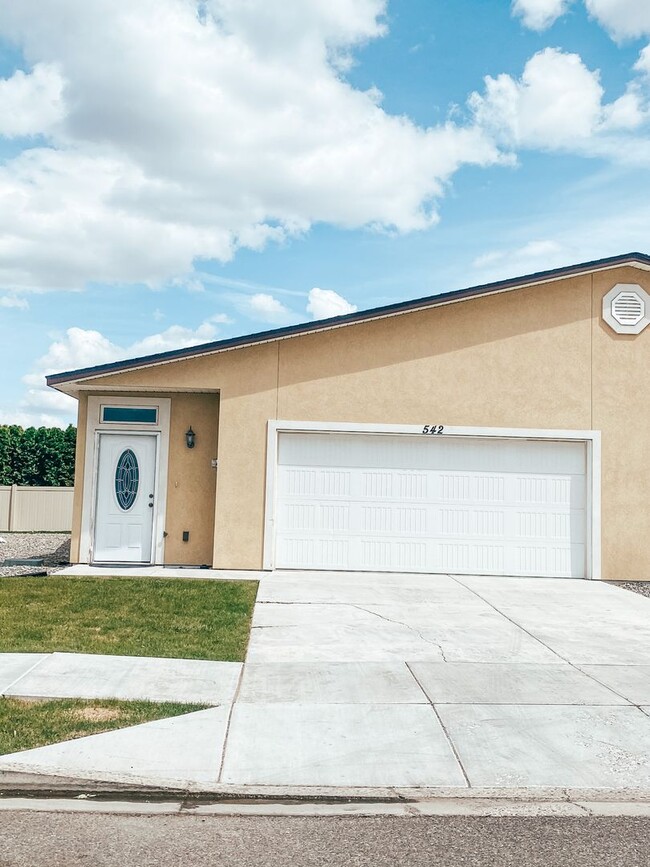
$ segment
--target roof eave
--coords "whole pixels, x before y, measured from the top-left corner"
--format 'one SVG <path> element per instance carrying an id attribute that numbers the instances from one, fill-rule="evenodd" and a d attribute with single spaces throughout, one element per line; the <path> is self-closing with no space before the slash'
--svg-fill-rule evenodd
<path id="1" fill-rule="evenodd" d="M 527 287 L 618 267 L 631 266 L 650 271 L 650 256 L 635 252 L 509 279 L 425 297 L 411 301 L 402 302 L 309 323 L 304 323 L 180 349 L 46 376 L 47 385 L 72 396 L 76 395 L 80 389 L 80 381 L 93 379 L 119 373 L 196 357 L 333 329 L 353 324 L 409 313 L 415 311 Z"/>

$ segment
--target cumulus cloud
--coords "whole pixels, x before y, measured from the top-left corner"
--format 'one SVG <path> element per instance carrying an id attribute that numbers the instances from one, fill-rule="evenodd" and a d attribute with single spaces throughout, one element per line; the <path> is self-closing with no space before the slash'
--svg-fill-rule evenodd
<path id="1" fill-rule="evenodd" d="M 56 427 L 65 428 L 70 423 L 74 423 L 74 407 L 72 407 L 67 419 L 59 415 L 55 415 L 44 412 L 29 412 L 22 410 L 17 411 L 0 409 L 0 424 L 13 425 L 19 425 L 24 428 L 31 427 Z"/>
<path id="2" fill-rule="evenodd" d="M 48 374 L 103 364 L 125 359 L 196 345 L 214 340 L 217 335 L 217 328 L 208 320 L 195 329 L 174 325 L 162 332 L 150 335 L 127 346 L 121 346 L 111 341 L 99 331 L 75 327 L 69 328 L 61 338 L 53 341 L 47 351 L 35 364 L 32 372 L 23 377 L 23 381 L 28 388 L 15 418 L 26 413 L 34 419 L 45 413 L 51 418 L 58 418 L 58 425 L 74 418 L 76 400 L 46 387 L 44 378 Z"/>
<path id="3" fill-rule="evenodd" d="M 357 308 L 340 295 L 334 291 L 315 287 L 310 290 L 308 298 L 307 311 L 315 320 L 328 318 L 347 314 L 355 312 Z"/>
<path id="4" fill-rule="evenodd" d="M 591 17 L 604 27 L 614 39 L 636 38 L 650 34 L 650 5 L 644 0 L 584 0 L 586 8 Z M 513 0 L 512 5 L 513 14 L 521 18 L 525 26 L 538 31 L 545 30 L 559 18 L 566 14 L 574 0 Z"/>
<path id="5" fill-rule="evenodd" d="M 635 65 L 635 70 L 643 74 L 650 76 L 650 44 L 641 51 L 638 61 Z"/>
<path id="6" fill-rule="evenodd" d="M 543 31 L 549 27 L 568 10 L 571 0 L 514 0 L 512 5 L 513 13 L 522 19 L 523 24 L 529 28 L 538 31 Z"/>
<path id="7" fill-rule="evenodd" d="M 591 136 L 600 118 L 603 91 L 597 74 L 588 70 L 577 54 L 566 54 L 556 49 L 547 48 L 533 56 L 527 63 L 519 81 L 504 73 L 496 78 L 485 77 L 485 95 L 473 94 L 469 101 L 479 121 L 510 146 L 536 146 L 558 147 L 575 143 L 576 139 L 585 140 Z"/>
<path id="8" fill-rule="evenodd" d="M 247 300 L 248 312 L 257 318 L 270 322 L 277 323 L 282 322 L 293 316 L 290 310 L 277 299 L 271 295 L 266 293 L 256 293 Z"/>
<path id="9" fill-rule="evenodd" d="M 138 0 L 125 5 L 108 0 L 25 0 L 0 5 L 0 35 L 18 46 L 33 67 L 3 82 L 17 106 L 29 101 L 35 116 L 12 122 L 24 130 L 39 131 L 47 136 L 0 169 L 0 284 L 12 289 L 82 288 L 86 282 L 137 282 L 154 286 L 190 275 L 196 258 L 229 261 L 240 247 L 256 249 L 306 232 L 316 220 L 348 228 L 378 226 L 404 232 L 429 226 L 437 220 L 436 204 L 453 174 L 464 164 L 489 165 L 501 161 L 498 149 L 482 128 L 447 123 L 428 129 L 382 110 L 377 90 L 361 91 L 347 82 L 340 71 L 358 46 L 385 33 L 385 0 L 305 0 L 297 5 L 276 0 Z"/>
<path id="10" fill-rule="evenodd" d="M 499 141 L 511 148 L 539 148 L 568 150 L 589 155 L 607 155 L 613 158 L 650 164 L 650 153 L 645 140 L 640 140 L 639 147 L 622 148 L 620 140 L 607 138 L 607 134 L 636 128 L 648 119 L 648 110 L 644 95 L 633 83 L 619 100 L 608 104 L 603 101 L 604 92 L 598 71 L 589 70 L 577 54 L 566 53 L 554 48 L 547 48 L 534 55 L 527 63 L 520 80 L 506 74 L 485 78 L 485 92 L 472 94 L 469 103 L 478 124 L 484 126 Z"/>
<path id="11" fill-rule="evenodd" d="M 636 38 L 650 34 L 650 5 L 644 0 L 585 0 L 585 4 L 588 11 L 615 39 Z"/>
<path id="12" fill-rule="evenodd" d="M 49 133 L 63 117 L 64 111 L 62 99 L 63 81 L 56 65 L 37 63 L 29 74 L 19 69 L 9 79 L 0 79 L 0 135 L 7 137 L 29 136 Z"/>
<path id="13" fill-rule="evenodd" d="M 639 86 L 635 83 L 631 83 L 624 94 L 612 103 L 603 106 L 602 113 L 601 130 L 634 130 L 646 123 L 649 117 L 648 99 Z"/>
<path id="14" fill-rule="evenodd" d="M 548 47 L 529 60 L 519 81 L 508 75 L 486 78 L 485 95 L 473 94 L 469 102 L 478 119 L 502 142 L 507 141 L 510 146 L 560 148 L 588 156 L 600 156 L 619 162 L 646 166 L 650 165 L 650 141 L 646 130 L 650 121 L 650 44 L 642 50 L 623 94 L 611 102 L 606 102 L 598 71 L 588 69 L 579 56 Z M 616 41 L 650 35 L 650 3 L 645 0 L 584 0 L 587 11 Z M 532 29 L 543 30 L 568 11 L 574 0 L 512 0 L 513 13 L 521 17 L 524 25 Z"/>

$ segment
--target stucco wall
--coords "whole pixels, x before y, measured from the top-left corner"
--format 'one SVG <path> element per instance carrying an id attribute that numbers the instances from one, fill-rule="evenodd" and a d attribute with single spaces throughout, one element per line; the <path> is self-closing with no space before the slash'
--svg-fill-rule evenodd
<path id="1" fill-rule="evenodd" d="M 73 564 L 80 561 L 80 543 L 83 499 L 85 490 L 84 469 L 86 442 L 87 412 L 88 402 L 86 393 L 80 393 L 78 401 L 77 433 L 75 457 L 74 496 L 71 538 L 71 550 L 70 557 Z"/>
<path id="2" fill-rule="evenodd" d="M 632 382 L 650 363 L 650 329 L 635 338 L 620 338 L 599 320 L 602 297 L 616 282 L 638 282 L 650 291 L 648 275 L 636 269 L 622 269 L 592 276 L 588 275 L 320 333 L 116 375 L 93 381 L 95 387 L 148 388 L 213 388 L 220 389 L 219 460 L 213 565 L 226 568 L 260 568 L 262 559 L 267 420 L 272 418 L 385 423 L 437 423 L 445 425 L 584 429 L 592 427 L 603 431 L 603 549 L 605 578 L 650 578 L 650 547 L 640 540 L 650 539 L 650 510 L 646 502 L 649 478 L 642 459 L 648 445 L 648 408 Z"/>
<path id="3" fill-rule="evenodd" d="M 217 455 L 218 423 L 218 396 L 213 394 L 176 394 L 171 396 L 171 412 L 166 521 L 165 562 L 169 564 L 212 564 L 215 504 L 216 470 L 212 468 L 211 462 Z M 187 449 L 185 434 L 190 425 L 197 435 L 194 449 Z M 183 531 L 189 531 L 189 542 L 183 542 L 182 537 Z"/>
<path id="4" fill-rule="evenodd" d="M 639 335 L 618 335 L 601 318 L 602 298 L 616 282 L 640 284 L 650 292 L 650 277 L 635 269 L 626 269 L 613 280 L 605 275 L 594 275 L 593 316 L 593 383 L 592 427 L 602 431 L 602 475 L 603 577 L 613 580 L 650 579 L 650 407 L 648 388 L 648 372 L 650 368 L 650 327 Z"/>
<path id="5" fill-rule="evenodd" d="M 168 463 L 168 483 L 166 492 L 165 563 L 186 565 L 211 564 L 213 556 L 216 472 L 210 462 L 217 457 L 219 399 L 216 393 L 166 393 L 159 389 L 156 397 L 171 399 Z M 83 471 L 86 445 L 88 402 L 87 396 L 80 394 L 75 475 L 75 497 L 73 514 L 71 562 L 87 561 L 87 552 L 80 553 L 80 541 L 84 487 Z M 195 447 L 191 450 L 186 447 L 185 432 L 191 425 L 197 434 Z M 122 393 L 114 388 L 101 388 L 101 394 L 111 398 L 118 397 Z M 184 529 L 190 532 L 189 542 L 183 542 L 182 536 Z"/>

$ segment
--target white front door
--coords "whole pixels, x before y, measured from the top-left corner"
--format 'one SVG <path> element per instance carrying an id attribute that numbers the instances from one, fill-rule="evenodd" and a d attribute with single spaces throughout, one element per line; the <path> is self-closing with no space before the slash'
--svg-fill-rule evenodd
<path id="1" fill-rule="evenodd" d="M 156 508 L 155 476 L 157 439 L 154 435 L 109 434 L 99 434 L 99 449 L 93 554 L 93 562 L 117 562 L 150 563 L 152 559 L 152 542 L 154 515 Z"/>

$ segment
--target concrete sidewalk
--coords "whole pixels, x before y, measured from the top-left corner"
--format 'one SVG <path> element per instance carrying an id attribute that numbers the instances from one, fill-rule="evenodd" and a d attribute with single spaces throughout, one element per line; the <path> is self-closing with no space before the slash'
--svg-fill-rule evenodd
<path id="1" fill-rule="evenodd" d="M 241 672 L 242 663 L 181 659 L 130 657 L 70 653 L 28 654 L 0 654 L 0 695 L 4 697 L 17 697 L 29 699 L 55 699 L 70 698 L 140 700 L 217 705 L 232 702 Z"/>
<path id="2" fill-rule="evenodd" d="M 411 575 L 353 575 L 341 573 L 276 573 L 262 577 L 246 664 L 197 663 L 196 675 L 212 696 L 208 710 L 3 757 L 0 772 L 43 775 L 43 780 L 58 778 L 212 792 L 330 791 L 343 787 L 347 792 L 405 790 L 472 792 L 485 791 L 649 790 L 650 782 L 650 599 L 596 582 Z M 138 664 L 150 672 L 150 688 L 169 698 L 188 694 L 182 668 L 167 684 L 157 664 L 190 664 L 190 660 L 132 660 L 116 663 L 125 667 L 123 691 L 138 689 Z M 71 662 L 56 654 L 41 660 L 8 688 L 14 694 L 33 694 L 49 682 L 50 695 L 62 689 L 60 674 Z M 76 682 L 97 683 L 105 657 L 83 657 L 88 674 Z"/>

